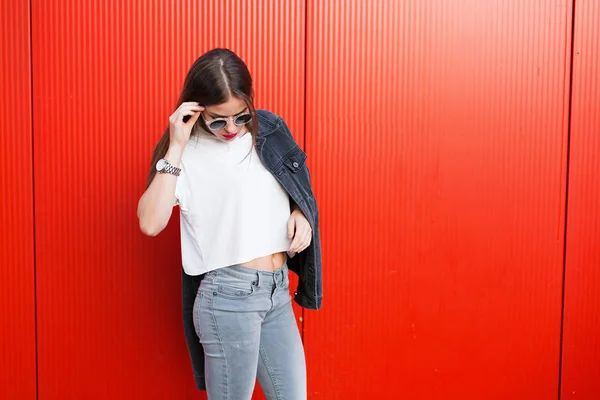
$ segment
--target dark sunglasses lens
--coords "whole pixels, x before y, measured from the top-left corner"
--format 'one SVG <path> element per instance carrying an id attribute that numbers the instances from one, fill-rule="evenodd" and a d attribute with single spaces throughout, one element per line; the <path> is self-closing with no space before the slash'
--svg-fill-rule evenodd
<path id="1" fill-rule="evenodd" d="M 251 121 L 252 118 L 250 114 L 246 114 L 246 115 L 239 116 L 235 121 L 235 125 L 240 126 L 241 126 Z"/>
<path id="2" fill-rule="evenodd" d="M 226 125 L 226 121 L 219 120 L 221 121 L 216 121 L 212 122 L 209 124 L 209 128 L 213 130 L 218 130 L 223 129 Z"/>

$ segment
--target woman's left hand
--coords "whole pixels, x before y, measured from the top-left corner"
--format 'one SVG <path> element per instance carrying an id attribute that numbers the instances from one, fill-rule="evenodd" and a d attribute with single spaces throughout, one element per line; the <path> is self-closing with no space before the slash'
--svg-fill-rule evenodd
<path id="1" fill-rule="evenodd" d="M 288 221 L 288 238 L 290 239 L 294 238 L 290 247 L 289 252 L 293 254 L 298 253 L 306 249 L 310 244 L 312 240 L 312 229 L 307 219 L 298 206 L 295 205 Z"/>

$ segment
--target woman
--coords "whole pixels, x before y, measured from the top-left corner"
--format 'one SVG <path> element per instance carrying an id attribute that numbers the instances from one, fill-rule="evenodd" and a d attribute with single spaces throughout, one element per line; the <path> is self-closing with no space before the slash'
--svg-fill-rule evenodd
<path id="1" fill-rule="evenodd" d="M 292 309 L 289 291 L 288 268 L 298 274 L 299 282 L 294 301 L 306 308 L 317 309 L 321 307 L 321 258 L 317 207 L 312 190 L 304 152 L 298 147 L 284 121 L 273 113 L 254 109 L 252 79 L 245 63 L 229 49 L 214 49 L 201 56 L 188 72 L 176 111 L 171 115 L 169 127 L 155 148 L 146 190 L 139 201 L 138 216 L 142 233 L 154 237 L 168 224 L 174 205 L 179 205 L 181 230 L 183 315 L 186 338 L 198 389 L 207 390 L 210 399 L 250 399 L 257 378 L 267 399 L 306 399 L 306 372 L 304 352 Z"/>

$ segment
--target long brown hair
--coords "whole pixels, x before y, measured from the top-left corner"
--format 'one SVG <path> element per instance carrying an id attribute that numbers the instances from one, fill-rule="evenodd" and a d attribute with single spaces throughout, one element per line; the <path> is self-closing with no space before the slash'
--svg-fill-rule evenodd
<path id="1" fill-rule="evenodd" d="M 195 61 L 188 72 L 184 82 L 183 88 L 177 104 L 175 110 L 184 102 L 194 101 L 203 106 L 215 105 L 224 103 L 232 96 L 244 100 L 252 116 L 250 124 L 250 130 L 253 145 L 255 144 L 258 124 L 254 102 L 254 94 L 251 75 L 244 61 L 231 50 L 222 48 L 216 48 L 205 53 Z M 168 127 L 154 149 L 146 187 L 150 185 L 156 173 L 155 166 L 158 160 L 165 157 L 170 144 L 170 133 Z M 199 129 L 210 132 L 206 126 L 202 118 L 199 118 L 192 129 L 191 136 L 197 134 Z"/>

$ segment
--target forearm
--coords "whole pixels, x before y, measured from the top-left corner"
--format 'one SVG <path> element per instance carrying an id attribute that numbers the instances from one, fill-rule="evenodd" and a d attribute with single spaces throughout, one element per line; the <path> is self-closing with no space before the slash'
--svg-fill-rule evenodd
<path id="1" fill-rule="evenodd" d="M 154 236 L 161 232 L 167 225 L 172 213 L 172 210 L 176 203 L 175 192 L 177 176 L 167 173 L 156 174 L 150 185 L 141 197 L 138 206 L 138 210 L 137 214 L 139 219 L 140 228 L 143 233 L 149 236 Z M 175 146 L 169 148 L 165 157 L 172 165 L 179 167 L 181 162 L 182 148 Z"/>

